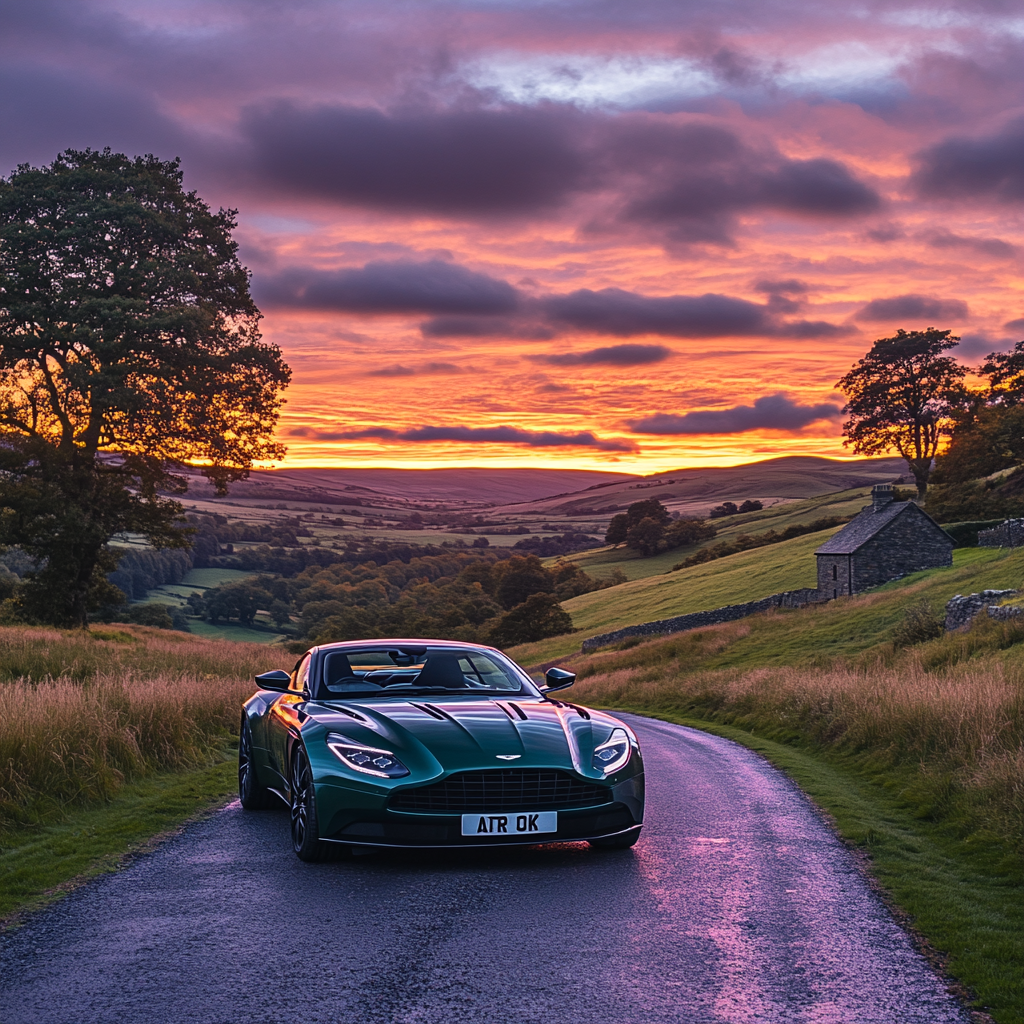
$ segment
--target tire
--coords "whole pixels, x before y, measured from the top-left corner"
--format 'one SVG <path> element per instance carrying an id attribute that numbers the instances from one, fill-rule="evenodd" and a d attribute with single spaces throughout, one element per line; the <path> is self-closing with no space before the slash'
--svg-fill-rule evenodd
<path id="1" fill-rule="evenodd" d="M 602 849 L 628 849 L 634 846 L 640 838 L 641 833 L 641 829 L 638 828 L 625 834 L 606 838 L 589 840 L 589 845 L 595 848 Z"/>
<path id="2" fill-rule="evenodd" d="M 320 840 L 316 807 L 315 790 L 311 768 L 303 747 L 299 746 L 294 755 L 291 790 L 291 833 L 293 850 L 302 861 L 315 863 L 327 860 L 333 852 L 330 844 Z"/>
<path id="3" fill-rule="evenodd" d="M 253 759 L 253 744 L 250 724 L 247 717 L 243 715 L 240 731 L 238 754 L 238 787 L 240 803 L 245 810 L 259 810 L 272 808 L 277 802 L 276 796 L 260 784 Z"/>

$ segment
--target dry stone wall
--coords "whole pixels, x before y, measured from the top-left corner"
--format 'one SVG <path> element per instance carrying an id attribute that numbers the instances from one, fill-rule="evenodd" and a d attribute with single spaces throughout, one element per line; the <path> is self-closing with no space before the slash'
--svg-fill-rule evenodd
<path id="1" fill-rule="evenodd" d="M 736 620 L 777 607 L 801 607 L 805 605 L 830 600 L 830 595 L 824 595 L 815 588 L 804 588 L 800 590 L 778 593 L 757 601 L 723 607 L 640 624 L 589 638 L 583 641 L 581 648 L 583 653 L 633 637 L 653 637 Z"/>
<path id="2" fill-rule="evenodd" d="M 992 618 L 1005 619 L 1015 617 L 1021 614 L 1021 609 L 1010 607 L 1005 608 L 995 607 L 1001 601 L 1018 594 L 1018 590 L 988 590 L 968 595 L 955 595 L 946 605 L 945 630 L 951 631 L 965 628 L 985 608 Z"/>
<path id="3" fill-rule="evenodd" d="M 994 528 L 978 531 L 978 547 L 1024 547 L 1024 519 L 1011 519 Z"/>

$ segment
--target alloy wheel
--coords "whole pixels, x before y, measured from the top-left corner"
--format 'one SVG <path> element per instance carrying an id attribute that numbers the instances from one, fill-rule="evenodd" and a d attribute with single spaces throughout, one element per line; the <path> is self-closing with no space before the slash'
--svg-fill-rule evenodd
<path id="1" fill-rule="evenodd" d="M 293 778 L 291 808 L 291 825 L 293 845 L 296 850 L 302 849 L 305 845 L 309 823 L 309 814 L 308 807 L 311 796 L 312 776 L 307 759 L 300 751 L 296 756 L 295 771 Z"/>

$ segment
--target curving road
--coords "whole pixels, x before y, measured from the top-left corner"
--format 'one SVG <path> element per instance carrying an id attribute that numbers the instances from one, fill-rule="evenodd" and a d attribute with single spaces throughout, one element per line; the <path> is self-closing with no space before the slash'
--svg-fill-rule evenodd
<path id="1" fill-rule="evenodd" d="M 92 882 L 0 942 L 0 1019 L 6 1024 L 279 1024 L 347 1021 L 356 1024 L 542 1024 L 758 1022 L 824 1024 L 965 1024 L 969 1020 L 872 893 L 847 853 L 795 787 L 754 754 L 724 739 L 650 720 L 627 716 L 640 735 L 648 771 L 648 816 L 642 840 L 632 851 L 595 851 L 584 845 L 470 854 L 385 853 L 324 865 L 304 865 L 290 853 L 285 812 L 245 813 L 234 803 L 121 872 Z"/>

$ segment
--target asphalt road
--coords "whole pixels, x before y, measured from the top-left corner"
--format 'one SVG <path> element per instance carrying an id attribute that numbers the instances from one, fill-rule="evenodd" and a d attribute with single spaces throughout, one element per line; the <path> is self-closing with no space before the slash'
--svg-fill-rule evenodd
<path id="1" fill-rule="evenodd" d="M 322 865 L 303 865 L 289 850 L 286 812 L 245 813 L 235 803 L 118 873 L 92 882 L 0 942 L 0 1020 L 7 1024 L 267 1024 L 337 1022 L 356 1024 L 541 1024 L 690 1024 L 761 1021 L 777 1024 L 944 1024 L 969 1020 L 869 889 L 850 857 L 796 789 L 754 754 L 723 740 L 679 727 L 630 717 L 641 739 L 648 771 L 648 819 L 641 842 L 631 851 L 596 851 L 582 845 L 470 854 L 389 853 Z"/>

